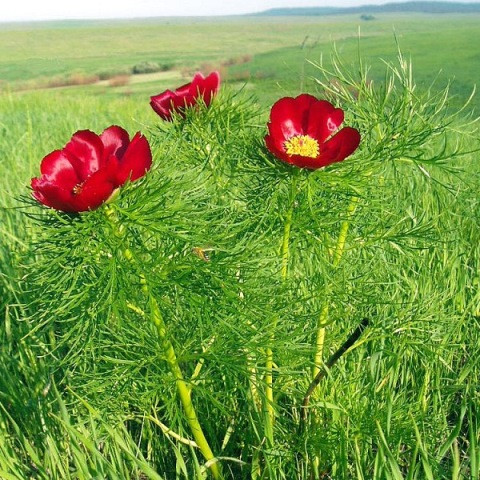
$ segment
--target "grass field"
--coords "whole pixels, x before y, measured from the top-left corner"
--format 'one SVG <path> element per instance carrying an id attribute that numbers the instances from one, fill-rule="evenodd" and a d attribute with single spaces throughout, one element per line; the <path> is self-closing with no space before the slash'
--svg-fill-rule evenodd
<path id="1" fill-rule="evenodd" d="M 305 63 L 305 58 L 316 62 L 322 54 L 327 58 L 335 43 L 346 62 L 353 62 L 358 56 L 358 29 L 362 38 L 360 45 L 361 54 L 374 68 L 372 76 L 378 75 L 381 59 L 390 60 L 396 56 L 397 47 L 393 39 L 395 33 L 404 54 L 413 58 L 418 83 L 428 84 L 439 76 L 440 83 L 455 78 L 453 91 L 464 97 L 469 94 L 477 79 L 478 50 L 476 46 L 479 42 L 478 16 L 474 15 L 404 15 L 396 16 L 381 15 L 374 21 L 360 22 L 357 17 L 278 18 L 240 18 L 188 20 L 93 22 L 83 23 L 73 22 L 18 26 L 11 25 L 0 28 L 0 78 L 4 85 L 34 87 L 53 77 L 60 78 L 73 74 L 106 76 L 129 73 L 134 66 L 146 61 L 155 62 L 164 67 L 185 73 L 201 69 L 222 68 L 231 79 L 248 80 L 264 94 L 278 83 L 280 89 L 292 94 L 310 83 L 308 77 L 313 71 Z M 107 90 L 114 94 L 150 94 L 167 86 L 168 82 L 140 83 Z M 91 91 L 103 95 L 107 92 L 100 87 Z M 227 65 L 237 62 L 241 65 Z"/>
<path id="2" fill-rule="evenodd" d="M 156 330 L 145 320 L 146 305 L 135 268 L 118 255 L 124 243 L 151 269 L 145 275 L 169 324 L 180 366 L 191 379 L 192 395 L 205 431 L 228 479 L 478 480 L 480 473 L 480 290 L 480 209 L 478 163 L 480 140 L 471 112 L 480 106 L 478 95 L 458 117 L 448 117 L 468 99 L 480 75 L 480 15 L 381 15 L 368 23 L 352 16 L 272 18 L 224 18 L 0 24 L 0 444 L 0 479 L 199 479 L 211 476 L 189 430 Z M 127 240 L 97 211 L 82 216 L 83 220 L 53 214 L 31 203 L 29 185 L 44 155 L 64 145 L 79 128 L 100 132 L 114 123 L 133 133 L 141 129 L 151 141 L 155 167 L 143 184 L 128 186 L 115 208 L 128 233 Z M 332 97 L 362 134 L 361 149 L 349 160 L 301 178 L 296 198 L 287 167 L 273 170 L 263 145 L 269 108 L 278 97 L 306 92 Z M 219 69 L 225 86 L 208 113 L 189 116 L 184 124 L 164 126 L 148 104 L 150 96 L 188 81 L 196 70 L 208 71 Z M 330 369 L 312 400 L 312 415 L 304 430 L 298 428 L 303 396 L 309 382 L 318 316 L 329 303 L 323 358 L 326 362 L 364 317 L 371 323 L 357 344 Z M 333 48 L 358 84 L 338 92 L 335 75 L 321 76 L 320 58 L 329 71 Z M 405 58 L 412 60 L 415 88 L 410 84 L 408 67 L 388 70 L 397 83 L 387 96 L 384 61 L 397 65 L 398 44 Z M 272 425 L 268 410 L 266 358 L 273 349 L 276 422 Z M 278 253 L 290 217 L 288 275 L 281 283 Z M 148 61 L 158 65 L 155 73 L 133 74 L 132 69 Z M 450 97 L 442 109 L 437 96 L 451 79 Z M 344 247 L 336 240 L 345 223 L 349 229 Z M 371 67 L 362 81 L 358 59 Z M 200 245 L 210 258 L 191 255 Z M 352 197 L 360 203 L 350 217 Z"/>

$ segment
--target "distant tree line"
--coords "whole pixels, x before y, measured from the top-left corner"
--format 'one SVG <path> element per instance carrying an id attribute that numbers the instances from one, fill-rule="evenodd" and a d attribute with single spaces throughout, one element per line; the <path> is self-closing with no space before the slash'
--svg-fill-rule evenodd
<path id="1" fill-rule="evenodd" d="M 253 14 L 259 16 L 316 16 L 346 14 L 356 14 L 367 15 L 377 13 L 395 13 L 402 12 L 425 13 L 452 14 L 450 13 L 480 13 L 480 3 L 435 2 L 431 1 L 412 1 L 408 2 L 390 3 L 382 5 L 367 5 L 356 7 L 316 7 L 294 8 L 276 8 Z"/>

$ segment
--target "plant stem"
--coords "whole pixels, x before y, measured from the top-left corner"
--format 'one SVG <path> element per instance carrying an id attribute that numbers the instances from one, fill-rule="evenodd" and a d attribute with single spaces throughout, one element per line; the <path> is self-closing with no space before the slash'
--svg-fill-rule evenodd
<path id="1" fill-rule="evenodd" d="M 285 218 L 284 230 L 280 253 L 281 259 L 281 277 L 283 282 L 285 282 L 288 274 L 288 267 L 290 255 L 290 237 L 297 186 L 299 172 L 295 172 L 292 177 L 290 192 L 290 205 Z M 269 345 L 266 350 L 266 372 L 265 376 L 266 390 L 267 432 L 267 436 L 273 443 L 273 427 L 275 419 L 275 414 L 273 392 L 273 353 L 272 349 Z M 278 318 L 275 318 L 272 323 L 272 327 L 270 341 L 270 346 L 274 341 Z"/>
<path id="2" fill-rule="evenodd" d="M 145 276 L 143 272 L 139 271 L 140 282 L 142 286 L 142 290 L 148 298 L 150 310 L 151 320 L 155 327 L 161 342 L 166 361 L 175 378 L 178 394 L 184 410 L 188 424 L 196 442 L 205 459 L 210 463 L 209 468 L 215 480 L 221 480 L 222 476 L 220 472 L 219 467 L 215 461 L 215 457 L 204 434 L 191 399 L 191 387 L 186 383 L 181 369 L 172 343 L 168 337 L 167 333 L 167 329 L 164 321 L 157 301 L 151 292 Z M 120 238 L 124 238 L 125 233 L 119 224 L 112 206 L 107 206 L 105 210 L 107 216 L 113 227 L 115 235 Z M 127 261 L 138 266 L 138 264 L 131 250 L 128 247 L 123 250 L 123 255 Z"/>
<path id="3" fill-rule="evenodd" d="M 307 409 L 309 405 L 312 394 L 321 381 L 325 376 L 327 371 L 339 360 L 341 356 L 345 354 L 355 343 L 359 339 L 363 332 L 369 324 L 369 318 L 364 318 L 360 324 L 341 346 L 328 360 L 325 365 L 325 369 L 318 372 L 310 384 L 305 395 L 302 405 L 301 418 L 301 424 L 304 423 L 307 417 Z"/>
<path id="4" fill-rule="evenodd" d="M 346 217 L 341 226 L 335 249 L 333 253 L 333 257 L 332 264 L 335 271 L 338 268 L 345 249 L 346 240 L 350 223 L 358 204 L 359 199 L 357 196 L 353 196 L 347 209 Z M 313 379 L 317 376 L 320 370 L 322 362 L 324 345 L 326 332 L 325 328 L 328 322 L 328 315 L 329 307 L 328 303 L 325 303 L 321 311 L 317 325 L 316 348 L 313 371 Z M 326 291 L 327 297 L 330 290 L 330 286 L 327 286 Z"/>
<path id="5" fill-rule="evenodd" d="M 173 345 L 167 335 L 166 326 L 155 298 L 149 293 L 150 306 L 152 317 L 152 321 L 161 340 L 167 363 L 175 378 L 178 392 L 190 429 L 199 448 L 207 462 L 216 459 L 204 434 L 191 399 L 190 389 L 185 380 L 176 355 Z M 214 478 L 218 480 L 222 478 L 217 464 L 211 462 L 210 469 Z"/>

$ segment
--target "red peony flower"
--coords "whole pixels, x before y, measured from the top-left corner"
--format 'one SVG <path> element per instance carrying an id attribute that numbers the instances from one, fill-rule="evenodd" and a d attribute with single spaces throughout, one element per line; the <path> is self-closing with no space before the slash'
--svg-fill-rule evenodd
<path id="1" fill-rule="evenodd" d="M 63 149 L 53 151 L 41 161 L 41 177 L 32 179 L 33 197 L 46 206 L 66 212 L 80 212 L 97 208 L 109 198 L 115 189 L 124 184 L 127 180 L 134 181 L 143 176 L 151 168 L 152 158 L 149 143 L 139 131 L 130 142 L 128 133 L 122 128 L 118 126 L 111 126 L 98 135 L 88 130 L 79 131 L 74 134 L 69 142 Z"/>
<path id="2" fill-rule="evenodd" d="M 163 119 L 167 121 L 171 121 L 173 112 L 177 112 L 183 117 L 185 117 L 185 109 L 191 107 L 197 103 L 201 96 L 207 108 L 209 106 L 213 97 L 217 93 L 220 82 L 220 74 L 216 71 L 204 78 L 201 73 L 196 73 L 191 83 L 186 84 L 176 89 L 175 91 L 167 90 L 155 96 L 152 96 L 150 104 L 155 112 Z"/>
<path id="3" fill-rule="evenodd" d="M 270 152 L 278 158 L 286 162 L 301 168 L 317 169 L 343 160 L 354 152 L 360 143 L 360 134 L 356 129 L 349 127 L 343 128 L 337 132 L 344 119 L 344 112 L 340 109 L 335 109 L 333 105 L 324 100 L 319 100 L 309 94 L 303 94 L 295 98 L 287 97 L 279 99 L 272 107 L 268 127 L 269 133 L 265 138 L 266 145 Z"/>

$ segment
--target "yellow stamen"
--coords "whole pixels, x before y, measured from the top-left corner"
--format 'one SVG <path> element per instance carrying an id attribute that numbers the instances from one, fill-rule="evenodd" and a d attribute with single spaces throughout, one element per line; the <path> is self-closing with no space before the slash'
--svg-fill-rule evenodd
<path id="1" fill-rule="evenodd" d="M 82 190 L 83 186 L 83 183 L 81 183 L 76 185 L 75 185 L 73 189 L 73 194 L 76 195 L 80 194 Z"/>
<path id="2" fill-rule="evenodd" d="M 284 143 L 285 150 L 288 155 L 299 155 L 304 157 L 308 157 L 315 158 L 319 155 L 319 146 L 318 141 L 311 137 L 307 135 L 299 135 L 292 137 Z"/>

